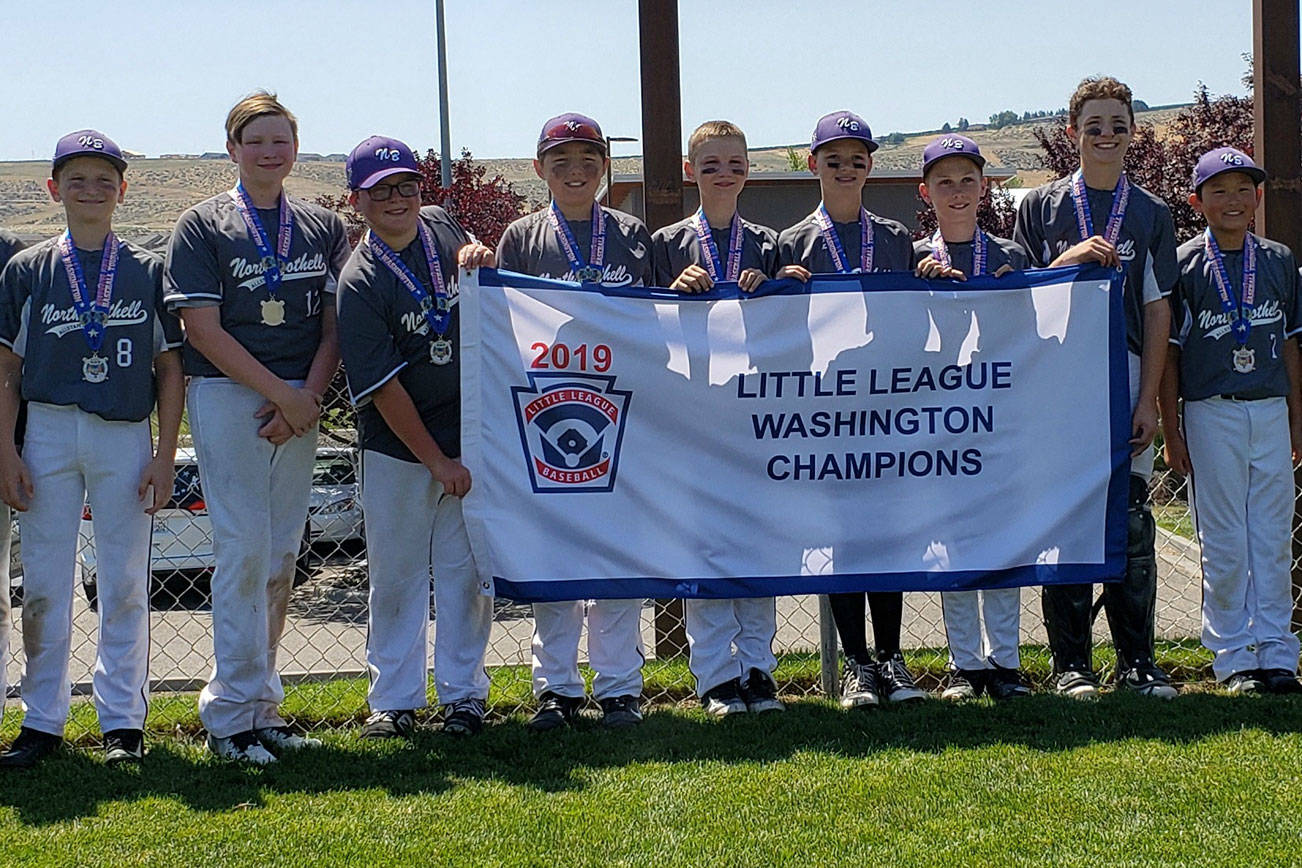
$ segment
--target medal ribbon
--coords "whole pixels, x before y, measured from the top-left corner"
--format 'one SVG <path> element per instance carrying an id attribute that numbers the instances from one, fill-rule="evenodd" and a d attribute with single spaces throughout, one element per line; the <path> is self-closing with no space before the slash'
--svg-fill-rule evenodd
<path id="1" fill-rule="evenodd" d="M 82 267 L 76 253 L 70 231 L 66 231 L 57 244 L 68 278 L 75 309 L 81 322 L 87 343 L 92 353 L 98 353 L 105 336 L 119 253 L 119 241 L 111 230 L 105 238 L 96 293 L 92 300 L 86 284 Z"/>
<path id="2" fill-rule="evenodd" d="M 240 213 L 261 259 L 264 281 L 271 299 L 277 301 L 282 278 L 280 263 L 288 260 L 292 238 L 293 220 L 286 194 L 282 191 L 279 202 L 279 228 L 276 251 L 271 250 L 267 234 L 260 219 L 241 183 L 228 192 Z"/>
<path id="3" fill-rule="evenodd" d="M 429 270 L 431 284 L 434 289 L 434 300 L 398 254 L 376 235 L 368 230 L 365 240 L 374 255 L 386 266 L 405 287 L 420 308 L 427 322 L 438 338 L 443 338 L 450 324 L 450 305 L 443 278 L 440 261 L 432 233 L 424 223 L 420 222 L 417 227 Z"/>
<path id="4" fill-rule="evenodd" d="M 548 212 L 548 218 L 563 248 L 573 274 L 582 282 L 581 272 L 591 268 L 600 271 L 604 264 L 605 230 L 604 214 L 594 199 L 592 210 L 592 228 L 589 257 L 586 263 L 580 258 L 579 245 L 568 223 L 553 199 Z M 594 281 L 588 282 L 600 282 L 600 276 Z"/>
<path id="5" fill-rule="evenodd" d="M 977 226 L 973 240 L 973 276 L 979 276 L 985 273 L 988 247 L 988 240 L 986 234 Z M 945 267 L 953 267 L 947 247 L 939 228 L 930 239 L 934 257 Z"/>
<path id="6" fill-rule="evenodd" d="M 1222 253 L 1209 227 L 1205 232 L 1205 253 L 1212 266 L 1212 273 L 1222 307 L 1231 322 L 1231 329 L 1239 346 L 1245 346 L 1252 326 L 1245 309 L 1253 308 L 1255 298 L 1256 260 L 1256 245 L 1254 236 L 1249 232 L 1245 237 L 1243 256 L 1242 295 L 1240 302 L 1236 305 Z"/>
<path id="7" fill-rule="evenodd" d="M 1131 186 L 1126 176 L 1122 174 L 1112 195 L 1112 203 L 1103 238 L 1115 247 L 1119 238 L 1122 224 L 1127 207 Z M 1071 190 L 1076 218 L 1081 242 L 1094 235 L 1092 219 L 1083 172 L 1079 169 L 1072 175 Z"/>
<path id="8" fill-rule="evenodd" d="M 727 267 L 725 271 L 707 219 L 702 206 L 692 218 L 697 237 L 705 255 L 705 264 L 712 281 L 736 281 L 739 275 L 742 246 L 742 222 L 735 211 L 730 226 L 729 246 L 727 256 Z"/>
<path id="9" fill-rule="evenodd" d="M 826 246 L 839 273 L 851 273 L 846 254 L 824 203 L 820 202 L 819 207 L 814 213 Z M 868 273 L 872 271 L 874 254 L 874 233 L 867 210 L 861 206 L 859 216 L 859 223 L 861 231 L 861 273 Z"/>

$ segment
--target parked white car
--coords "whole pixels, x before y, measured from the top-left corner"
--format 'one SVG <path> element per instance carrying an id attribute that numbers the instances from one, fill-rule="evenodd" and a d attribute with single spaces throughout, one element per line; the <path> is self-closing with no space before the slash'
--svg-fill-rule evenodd
<path id="1" fill-rule="evenodd" d="M 181 580 L 171 590 L 172 598 L 179 599 L 193 587 L 205 595 L 215 562 L 211 520 L 206 509 L 197 462 L 192 449 L 180 449 L 177 454 L 172 498 L 154 515 L 151 560 L 151 597 L 156 599 L 171 579 Z M 340 543 L 362 539 L 363 527 L 360 507 L 356 493 L 356 462 L 354 449 L 323 446 L 317 453 L 308 518 L 299 559 L 299 573 L 296 583 L 310 576 L 308 561 L 310 545 L 318 543 Z M 93 539 L 93 516 L 87 506 L 82 516 L 80 553 L 82 581 L 88 601 L 96 601 L 96 563 Z"/>

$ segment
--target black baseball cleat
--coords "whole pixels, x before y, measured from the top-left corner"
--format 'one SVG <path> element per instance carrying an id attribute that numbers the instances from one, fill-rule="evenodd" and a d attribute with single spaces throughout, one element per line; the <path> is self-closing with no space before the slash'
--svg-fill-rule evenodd
<path id="1" fill-rule="evenodd" d="M 1259 670 L 1245 670 L 1230 674 L 1222 683 L 1226 690 L 1232 694 L 1243 695 L 1259 694 L 1265 692 L 1265 684 L 1261 679 Z"/>
<path id="2" fill-rule="evenodd" d="M 144 734 L 142 730 L 132 729 L 115 729 L 104 733 L 105 764 L 111 766 L 142 763 L 145 754 L 144 747 Z"/>
<path id="3" fill-rule="evenodd" d="M 748 706 L 742 692 L 742 686 L 739 678 L 733 678 L 716 685 L 703 693 L 700 698 L 701 705 L 706 713 L 718 717 L 726 717 L 733 714 L 746 713 Z"/>
<path id="4" fill-rule="evenodd" d="M 1118 686 L 1140 695 L 1161 699 L 1172 699 L 1178 696 L 1178 690 L 1170 683 L 1167 674 L 1151 661 L 1139 660 L 1119 672 L 1117 679 Z"/>
<path id="5" fill-rule="evenodd" d="M 413 737 L 416 723 L 413 710 L 381 710 L 373 713 L 368 717 L 359 736 L 366 739 L 404 739 L 409 740 Z"/>
<path id="6" fill-rule="evenodd" d="M 526 725 L 530 731 L 537 732 L 547 731 L 570 725 L 578 720 L 582 708 L 586 701 L 584 697 L 568 697 L 547 690 L 539 696 L 540 706 Z"/>
<path id="7" fill-rule="evenodd" d="M 0 768 L 24 769 L 33 767 L 46 757 L 58 750 L 62 742 L 62 737 L 22 726 L 19 734 L 7 751 L 0 755 Z"/>
<path id="8" fill-rule="evenodd" d="M 1030 688 L 1023 679 L 1018 669 L 1000 666 L 996 664 L 990 673 L 987 688 L 988 694 L 997 700 L 1005 700 L 1024 697 L 1031 694 Z"/>
<path id="9" fill-rule="evenodd" d="M 603 698 L 599 702 L 603 714 L 601 722 L 603 726 L 610 728 L 619 728 L 633 726 L 643 721 L 643 715 L 640 708 L 640 697 L 631 695 Z"/>
<path id="10" fill-rule="evenodd" d="M 458 736 L 473 736 L 482 731 L 484 725 L 485 709 L 484 700 L 472 697 L 454 701 L 445 706 L 442 731 L 448 734 Z"/>
<path id="11" fill-rule="evenodd" d="M 758 668 L 751 668 L 741 684 L 741 695 L 749 712 L 758 713 L 785 711 L 785 706 L 778 697 L 778 687 L 772 675 Z"/>
<path id="12" fill-rule="evenodd" d="M 980 696 L 987 687 L 989 679 L 988 673 L 978 670 L 969 670 L 957 669 L 948 674 L 946 684 L 941 694 L 942 699 L 957 702 L 974 699 Z"/>
<path id="13" fill-rule="evenodd" d="M 1264 687 L 1265 691 L 1274 694 L 1291 694 L 1302 693 L 1302 682 L 1299 681 L 1296 673 L 1282 668 L 1260 669 L 1258 675 Z"/>
<path id="14" fill-rule="evenodd" d="M 881 691 L 876 664 L 872 662 L 861 662 L 852 658 L 846 658 L 841 687 L 840 704 L 842 708 L 866 708 L 879 705 Z"/>

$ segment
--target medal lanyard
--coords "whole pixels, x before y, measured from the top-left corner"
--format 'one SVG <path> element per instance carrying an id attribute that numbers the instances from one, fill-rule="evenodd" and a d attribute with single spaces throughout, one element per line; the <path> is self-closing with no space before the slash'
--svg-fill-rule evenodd
<path id="1" fill-rule="evenodd" d="M 282 191 L 279 201 L 279 228 L 276 251 L 271 250 L 267 234 L 259 216 L 249 200 L 241 183 L 228 192 L 241 215 L 258 252 L 262 264 L 264 281 L 271 299 L 277 300 L 282 277 L 280 266 L 281 262 L 287 262 L 292 238 L 293 219 L 286 194 Z"/>
<path id="2" fill-rule="evenodd" d="M 1127 207 L 1131 186 L 1123 172 L 1112 194 L 1111 207 L 1103 238 L 1115 247 L 1119 238 L 1122 224 Z M 1078 169 L 1072 176 L 1071 189 L 1080 241 L 1084 241 L 1094 235 L 1092 219 L 1083 172 Z"/>
<path id="3" fill-rule="evenodd" d="M 563 248 L 573 274 L 584 282 L 598 282 L 604 262 L 605 233 L 604 216 L 599 206 L 594 200 L 592 210 L 592 227 L 589 257 L 586 263 L 581 260 L 577 241 L 567 221 L 554 200 L 553 200 L 548 211 L 549 220 Z M 583 276 L 589 276 L 591 280 L 583 281 Z M 591 275 L 595 270 L 596 276 Z"/>
<path id="4" fill-rule="evenodd" d="M 827 248 L 839 273 L 851 273 L 846 254 L 824 203 L 822 201 L 814 214 Z M 859 224 L 861 232 L 861 260 L 860 271 L 865 274 L 873 270 L 874 248 L 874 232 L 867 210 L 861 206 L 859 216 Z"/>
<path id="5" fill-rule="evenodd" d="M 1223 255 L 1209 227 L 1205 232 L 1205 253 L 1212 266 L 1212 273 L 1222 307 L 1231 322 L 1231 329 L 1239 346 L 1246 345 L 1252 325 L 1245 309 L 1251 309 L 1255 303 L 1256 247 L 1254 236 L 1249 232 L 1245 237 L 1243 255 L 1242 298 L 1236 306 L 1225 265 Z"/>
<path id="6" fill-rule="evenodd" d="M 736 281 L 739 275 L 742 244 L 742 222 L 735 211 L 730 224 L 729 244 L 727 256 L 727 267 L 725 271 L 707 219 L 702 206 L 694 216 L 693 221 L 698 240 L 705 254 L 704 261 L 711 280 L 717 282 L 721 280 Z"/>
<path id="7" fill-rule="evenodd" d="M 416 302 L 434 333 L 441 339 L 446 333 L 450 322 L 450 305 L 443 278 L 440 261 L 432 233 L 424 223 L 418 223 L 417 227 L 429 270 L 431 284 L 434 290 L 434 300 L 428 293 L 411 270 L 389 246 L 371 231 L 367 231 L 366 240 L 372 252 L 396 277 L 405 287 Z"/>
<path id="8" fill-rule="evenodd" d="M 978 227 L 975 232 L 973 240 L 973 276 L 979 276 L 985 273 L 987 256 L 988 242 L 987 237 L 983 231 Z M 937 229 L 930 240 L 934 257 L 946 268 L 952 267 L 951 259 L 947 246 L 939 229 Z"/>
<path id="9" fill-rule="evenodd" d="M 74 305 L 88 345 L 93 353 L 97 353 L 102 346 L 106 330 L 119 253 L 119 241 L 111 230 L 105 238 L 96 293 L 92 300 L 86 284 L 84 274 L 75 250 L 70 231 L 65 231 L 58 244 L 60 255 L 67 273 Z"/>

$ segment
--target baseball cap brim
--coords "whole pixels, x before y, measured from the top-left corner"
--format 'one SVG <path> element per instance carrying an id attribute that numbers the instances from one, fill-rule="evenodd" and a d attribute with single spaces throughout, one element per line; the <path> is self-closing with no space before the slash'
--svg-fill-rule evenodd
<path id="1" fill-rule="evenodd" d="M 420 173 L 409 167 L 390 167 L 377 172 L 373 173 L 357 185 L 356 189 L 369 189 L 386 178 L 401 174 L 420 176 Z"/>
<path id="2" fill-rule="evenodd" d="M 924 175 L 928 172 L 930 168 L 941 161 L 952 157 L 963 158 L 975 163 L 979 169 L 983 170 L 987 162 L 985 158 L 978 154 L 960 152 L 942 153 L 923 163 L 922 172 Z"/>
<path id="3" fill-rule="evenodd" d="M 824 139 L 811 149 L 811 153 L 815 152 L 819 149 L 832 142 L 843 140 L 853 140 L 863 142 L 868 150 L 869 154 L 874 153 L 879 147 L 879 143 L 874 140 L 854 135 L 838 135 Z"/>
<path id="4" fill-rule="evenodd" d="M 80 157 L 89 157 L 102 159 L 110 163 L 122 173 L 126 172 L 128 165 L 125 160 L 101 151 L 91 150 L 86 150 L 63 155 L 52 163 L 51 174 L 55 174 L 62 165 L 73 159 Z"/>
<path id="5" fill-rule="evenodd" d="M 1257 184 L 1263 183 L 1267 179 L 1267 174 L 1261 167 L 1242 165 L 1226 165 L 1225 167 L 1209 174 L 1198 181 L 1195 192 L 1200 191 L 1202 186 L 1214 178 L 1226 173 L 1235 172 L 1247 175 Z"/>

